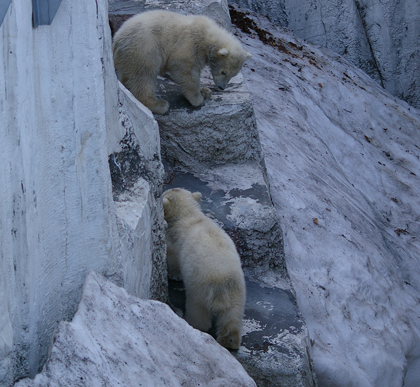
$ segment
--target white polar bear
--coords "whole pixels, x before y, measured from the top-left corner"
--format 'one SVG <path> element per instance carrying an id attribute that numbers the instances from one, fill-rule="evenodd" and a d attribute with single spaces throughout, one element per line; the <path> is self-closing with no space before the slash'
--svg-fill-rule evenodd
<path id="1" fill-rule="evenodd" d="M 201 192 L 192 193 L 179 187 L 164 192 L 163 196 L 164 214 L 168 227 L 166 236 L 168 268 L 169 274 L 175 276 L 181 274 L 186 291 L 186 321 L 194 327 L 203 331 L 208 331 L 211 327 L 213 314 L 217 316 L 216 325 L 217 341 L 225 348 L 238 349 L 241 341 L 241 331 L 245 300 L 245 282 L 240 260 L 234 244 L 230 237 L 212 220 L 203 214 L 200 207 Z"/>
<path id="2" fill-rule="evenodd" d="M 140 101 L 154 113 L 165 114 L 169 106 L 168 101 L 155 98 L 156 80 L 157 76 L 169 73 L 172 80 L 180 86 L 185 97 L 194 106 L 199 106 L 203 104 L 205 99 L 211 96 L 211 90 L 204 87 L 200 88 L 200 75 L 202 70 L 206 65 L 210 66 L 211 72 L 215 83 L 220 89 L 224 89 L 231 78 L 239 73 L 245 60 L 251 57 L 250 53 L 243 49 L 238 40 L 230 33 L 205 16 L 185 15 L 167 11 L 149 11 L 134 16 L 126 21 L 117 32 L 114 37 L 113 45 L 114 63 L 121 81 L 133 94 Z"/>

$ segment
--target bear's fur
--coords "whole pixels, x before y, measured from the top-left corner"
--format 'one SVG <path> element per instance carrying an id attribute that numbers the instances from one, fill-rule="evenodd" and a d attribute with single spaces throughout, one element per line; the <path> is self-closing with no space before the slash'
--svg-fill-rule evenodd
<path id="1" fill-rule="evenodd" d="M 166 236 L 168 267 L 169 274 L 175 276 L 181 274 L 186 292 L 186 320 L 192 326 L 203 331 L 208 331 L 212 324 L 212 315 L 216 314 L 216 327 L 217 341 L 226 348 L 238 349 L 241 341 L 241 331 L 245 300 L 245 282 L 240 260 L 234 244 L 230 237 L 212 220 L 203 214 L 200 207 L 201 192 L 192 193 L 179 187 L 164 192 L 163 196 L 164 214 L 168 227 Z"/>
<path id="2" fill-rule="evenodd" d="M 239 73 L 245 60 L 251 57 L 251 54 L 244 50 L 238 40 L 229 32 L 221 28 L 207 16 L 185 15 L 167 11 L 149 11 L 134 16 L 127 20 L 115 34 L 113 44 L 114 63 L 120 80 L 133 94 L 140 101 L 154 113 L 165 114 L 169 106 L 168 101 L 155 98 L 156 80 L 157 76 L 168 73 L 173 81 L 178 84 L 187 100 L 194 106 L 199 106 L 203 104 L 205 99 L 211 96 L 210 88 L 200 88 L 200 75 L 202 70 L 206 65 L 210 67 L 215 84 L 222 89 L 226 87 L 230 79 Z"/>

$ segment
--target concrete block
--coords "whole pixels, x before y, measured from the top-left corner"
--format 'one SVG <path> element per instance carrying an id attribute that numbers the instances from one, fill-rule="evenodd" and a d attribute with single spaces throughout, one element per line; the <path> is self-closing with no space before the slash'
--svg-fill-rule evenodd
<path id="1" fill-rule="evenodd" d="M 272 205 L 267 186 L 263 178 L 262 167 L 257 164 L 227 165 L 218 168 L 210 169 L 197 175 L 176 169 L 165 163 L 167 173 L 165 189 L 180 187 L 193 191 L 198 191 L 202 193 L 201 207 L 206 214 L 220 224 L 233 239 L 240 255 L 244 268 L 261 272 L 271 269 L 282 274 L 283 278 L 288 279 L 287 272 L 284 263 L 283 238 L 278 216 Z"/>
<path id="2" fill-rule="evenodd" d="M 213 94 L 211 98 L 205 101 L 204 105 L 196 108 L 190 105 L 181 93 L 177 85 L 167 79 L 162 79 L 159 84 L 158 95 L 170 103 L 169 114 L 154 116 L 160 125 L 162 157 L 168 161 L 185 166 L 189 169 L 198 171 L 204 168 L 232 163 L 238 164 L 248 162 L 254 162 L 259 163 L 262 158 L 261 149 L 252 104 L 241 74 L 232 78 L 226 90 L 220 92 L 214 84 L 209 69 L 204 69 L 201 79 L 201 85 L 210 88 Z"/>

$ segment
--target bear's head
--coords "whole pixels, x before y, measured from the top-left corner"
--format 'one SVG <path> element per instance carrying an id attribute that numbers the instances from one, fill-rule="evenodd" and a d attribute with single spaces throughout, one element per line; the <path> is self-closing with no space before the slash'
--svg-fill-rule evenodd
<path id="1" fill-rule="evenodd" d="M 202 193 L 198 192 L 191 193 L 190 191 L 180 188 L 174 188 L 166 191 L 162 194 L 163 199 L 164 215 L 165 219 L 168 223 L 170 222 L 189 215 L 195 212 L 200 209 L 200 201 L 202 197 Z"/>
<path id="2" fill-rule="evenodd" d="M 221 47 L 214 53 L 210 59 L 210 68 L 214 82 L 220 89 L 224 90 L 232 77 L 236 76 L 240 71 L 245 61 L 253 56 L 250 53 L 239 46 L 231 47 L 227 46 L 225 47 Z"/>

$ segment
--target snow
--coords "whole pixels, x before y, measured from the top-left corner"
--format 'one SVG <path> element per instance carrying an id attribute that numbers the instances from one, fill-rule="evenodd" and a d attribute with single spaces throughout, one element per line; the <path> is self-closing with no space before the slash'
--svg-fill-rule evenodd
<path id="1" fill-rule="evenodd" d="M 418 111 L 384 91 L 372 79 L 337 55 L 299 40 L 287 31 L 272 25 L 264 18 L 249 15 L 272 41 L 264 45 L 253 30 L 250 35 L 237 30 L 238 36 L 254 57 L 245 64 L 243 73 L 253 100 L 274 203 L 281 218 L 284 232 L 287 266 L 296 292 L 299 305 L 308 327 L 313 345 L 312 352 L 320 386 L 420 386 L 420 242 L 420 201 L 418 197 L 420 182 L 420 115 Z"/>

